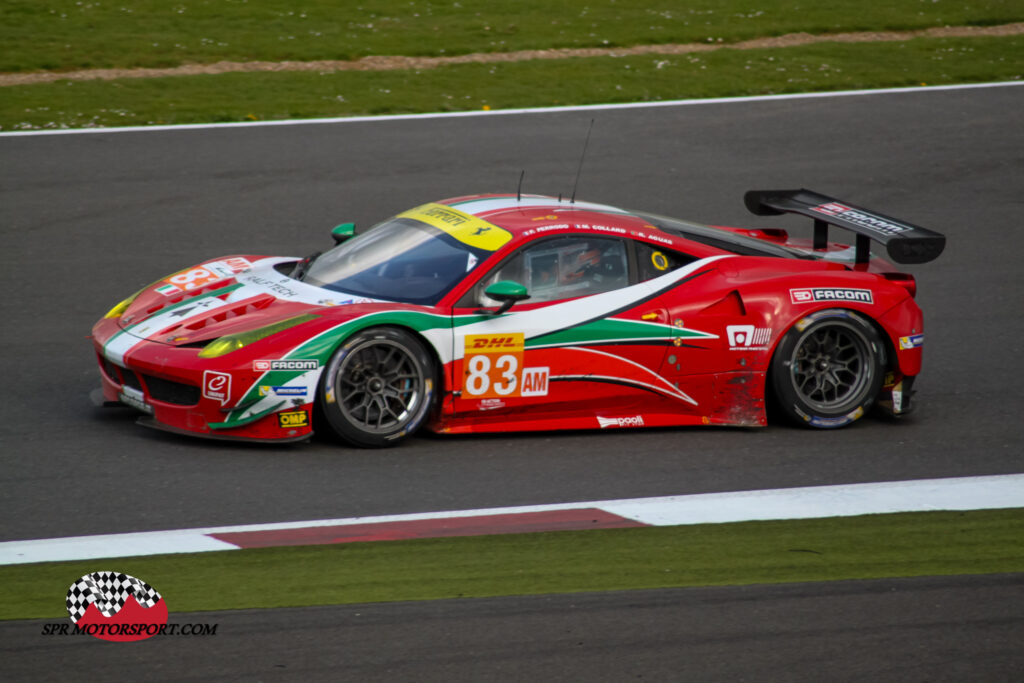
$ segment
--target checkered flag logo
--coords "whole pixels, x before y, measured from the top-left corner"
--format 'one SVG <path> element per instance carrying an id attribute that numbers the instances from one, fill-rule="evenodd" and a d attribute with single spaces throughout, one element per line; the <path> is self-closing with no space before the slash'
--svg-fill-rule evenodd
<path id="1" fill-rule="evenodd" d="M 119 612 L 126 602 L 129 596 L 134 596 L 137 602 L 144 608 L 151 608 L 163 598 L 148 584 L 132 576 L 123 573 L 102 571 L 84 575 L 71 586 L 67 594 L 66 604 L 71 620 L 76 624 L 84 615 L 89 605 L 94 604 L 104 617 L 110 618 Z"/>

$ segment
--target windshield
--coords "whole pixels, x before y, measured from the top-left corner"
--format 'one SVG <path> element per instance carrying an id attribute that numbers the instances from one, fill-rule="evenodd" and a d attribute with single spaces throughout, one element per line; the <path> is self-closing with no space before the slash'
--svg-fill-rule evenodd
<path id="1" fill-rule="evenodd" d="M 429 305 L 435 304 L 491 253 L 473 248 L 436 228 L 412 218 L 397 217 L 382 223 L 334 248 L 316 259 L 309 268 L 303 280 L 311 284 L 347 294 L 406 303 Z"/>

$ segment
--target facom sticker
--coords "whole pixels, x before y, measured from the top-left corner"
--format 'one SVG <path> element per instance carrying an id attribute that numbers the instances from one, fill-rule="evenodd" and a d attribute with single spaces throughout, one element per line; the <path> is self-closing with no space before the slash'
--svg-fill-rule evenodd
<path id="1" fill-rule="evenodd" d="M 314 370 L 319 368 L 319 361 L 315 359 L 279 359 L 277 360 L 259 360 L 253 361 L 253 370 L 259 372 L 263 372 L 275 370 L 292 371 L 297 371 Z"/>
<path id="2" fill-rule="evenodd" d="M 798 289 L 789 289 L 792 304 L 813 303 L 825 301 L 835 301 L 873 304 L 873 298 L 872 291 L 865 289 L 839 288 L 802 288 Z"/>
<path id="3" fill-rule="evenodd" d="M 812 207 L 812 210 L 826 215 L 838 217 L 862 227 L 870 229 L 889 235 L 911 231 L 910 227 L 894 223 L 878 216 L 846 206 L 836 202 L 832 202 Z"/>

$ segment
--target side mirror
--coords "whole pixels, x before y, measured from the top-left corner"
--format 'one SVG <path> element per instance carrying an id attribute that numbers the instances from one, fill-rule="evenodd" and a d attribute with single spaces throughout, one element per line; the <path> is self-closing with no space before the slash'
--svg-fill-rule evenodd
<path id="1" fill-rule="evenodd" d="M 484 292 L 486 296 L 497 301 L 502 302 L 500 308 L 492 314 L 496 315 L 501 315 L 510 309 L 514 303 L 525 300 L 530 298 L 526 287 L 518 282 L 508 280 L 496 282 L 487 287 Z"/>
<path id="2" fill-rule="evenodd" d="M 339 244 L 354 236 L 355 234 L 355 224 L 350 222 L 348 223 L 342 223 L 331 230 L 331 235 L 335 243 Z"/>

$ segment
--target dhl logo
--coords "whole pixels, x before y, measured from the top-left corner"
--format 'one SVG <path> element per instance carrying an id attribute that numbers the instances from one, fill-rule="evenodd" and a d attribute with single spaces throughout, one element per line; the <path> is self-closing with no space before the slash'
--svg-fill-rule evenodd
<path id="1" fill-rule="evenodd" d="M 469 335 L 465 337 L 465 345 L 464 349 L 466 354 L 475 353 L 522 352 L 524 347 L 524 333 L 513 333 L 500 335 Z"/>

